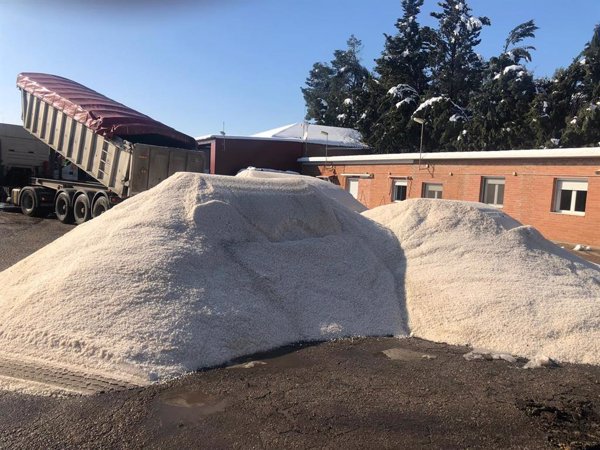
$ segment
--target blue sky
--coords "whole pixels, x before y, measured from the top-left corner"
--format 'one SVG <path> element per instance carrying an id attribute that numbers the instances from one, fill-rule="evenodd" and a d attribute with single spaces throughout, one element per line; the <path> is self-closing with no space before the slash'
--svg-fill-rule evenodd
<path id="1" fill-rule="evenodd" d="M 0 0 L 0 122 L 20 123 L 20 105 L 15 83 L 16 75 L 23 71 L 47 72 L 70 78 L 193 136 L 219 132 L 224 121 L 227 135 L 245 135 L 303 120 L 305 109 L 300 89 L 313 63 L 330 60 L 334 49 L 342 48 L 352 32 L 363 41 L 363 63 L 370 67 L 383 48 L 384 32 L 393 33 L 395 20 L 401 15 L 400 0 L 253 0 L 56 0 Z M 520 23 L 533 18 L 540 28 L 533 43 L 537 48 L 530 68 L 538 75 L 551 75 L 556 68 L 568 65 L 592 36 L 594 25 L 600 21 L 600 0 L 469 0 L 474 14 L 488 16 L 493 24 L 484 30 L 478 51 L 488 58 L 498 53 L 509 30 Z M 428 12 L 439 9 L 436 1 L 426 0 L 420 23 L 436 25 Z"/>

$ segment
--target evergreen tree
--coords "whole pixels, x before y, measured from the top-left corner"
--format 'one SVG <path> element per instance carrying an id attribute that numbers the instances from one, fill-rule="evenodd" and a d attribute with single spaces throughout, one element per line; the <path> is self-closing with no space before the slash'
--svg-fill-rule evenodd
<path id="1" fill-rule="evenodd" d="M 420 27 L 417 18 L 424 0 L 402 0 L 403 16 L 396 21 L 397 33 L 393 36 L 385 35 L 385 46 L 381 57 L 376 60 L 375 70 L 379 75 L 378 80 L 370 84 L 367 96 L 367 107 L 361 124 L 364 129 L 368 123 L 368 129 L 362 130 L 369 144 L 379 152 L 400 152 L 416 150 L 419 143 L 419 129 L 411 120 L 411 114 L 418 104 L 421 96 L 427 90 L 429 81 L 427 71 L 432 29 Z"/>
<path id="2" fill-rule="evenodd" d="M 486 17 L 478 17 L 472 16 L 470 7 L 466 4 L 466 0 L 446 0 L 438 3 L 442 10 L 441 12 L 434 12 L 430 14 L 439 21 L 439 27 L 434 35 L 432 57 L 431 61 L 433 94 L 447 96 L 459 105 L 466 105 L 471 94 L 477 91 L 481 82 L 485 65 L 482 59 L 473 49 L 480 43 L 480 33 L 483 25 L 490 25 L 490 20 Z"/>
<path id="3" fill-rule="evenodd" d="M 368 71 L 360 62 L 361 41 L 352 35 L 347 42 L 347 50 L 335 50 L 333 60 L 329 63 L 315 63 L 306 81 L 306 87 L 302 89 L 307 108 L 306 119 L 313 120 L 318 124 L 345 127 L 354 127 L 358 121 L 363 100 L 363 93 L 370 75 Z"/>
<path id="4" fill-rule="evenodd" d="M 594 29 L 594 35 L 583 51 L 565 72 L 565 78 L 570 75 L 573 91 L 569 99 L 569 112 L 575 112 L 566 116 L 566 126 L 561 138 L 561 146 L 568 147 L 595 146 L 600 145 L 600 25 Z"/>
<path id="5" fill-rule="evenodd" d="M 471 117 L 466 107 L 470 98 L 480 90 L 486 64 L 482 58 L 474 49 L 480 42 L 480 33 L 483 25 L 491 25 L 488 17 L 476 17 L 471 14 L 471 10 L 465 0 L 445 0 L 438 3 L 442 10 L 430 14 L 439 21 L 439 26 L 433 35 L 431 57 L 431 81 L 428 99 L 422 105 L 433 98 L 441 98 L 446 100 L 435 102 L 434 112 L 425 128 L 431 137 L 430 141 L 436 145 L 436 150 L 455 151 L 467 137 L 468 132 L 461 123 Z"/>
<path id="6" fill-rule="evenodd" d="M 543 147 L 575 147 L 600 145 L 600 27 L 596 26 L 591 40 L 568 68 L 557 70 L 552 80 L 542 79 L 537 82 L 537 94 L 529 114 L 529 118 L 536 135 L 536 146 Z"/>
<path id="7" fill-rule="evenodd" d="M 531 51 L 535 47 L 528 45 L 521 45 L 524 39 L 535 37 L 536 26 L 532 20 L 515 27 L 509 34 L 501 55 L 490 59 L 481 91 L 472 96 L 469 106 L 472 116 L 466 127 L 468 139 L 460 139 L 459 150 L 489 150 L 529 148 L 536 143 L 527 116 L 536 93 L 536 86 L 532 75 L 520 62 L 531 61 Z"/>

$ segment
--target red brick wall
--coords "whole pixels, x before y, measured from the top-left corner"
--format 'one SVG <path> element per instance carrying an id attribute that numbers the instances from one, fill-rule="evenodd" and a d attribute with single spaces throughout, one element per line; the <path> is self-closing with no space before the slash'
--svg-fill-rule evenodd
<path id="1" fill-rule="evenodd" d="M 327 150 L 328 156 L 358 154 L 362 153 L 363 149 L 349 149 L 330 146 L 326 149 L 324 145 L 294 141 L 282 141 L 262 139 L 221 138 L 217 137 L 200 143 L 206 146 L 210 143 L 210 174 L 234 175 L 239 171 L 250 166 L 270 169 L 300 171 L 301 167 L 297 160 L 304 156 L 325 156 Z"/>
<path id="2" fill-rule="evenodd" d="M 359 200 L 369 209 L 392 202 L 393 176 L 408 176 L 408 198 L 418 198 L 422 196 L 423 182 L 443 183 L 443 199 L 480 201 L 482 177 L 505 177 L 504 211 L 524 224 L 533 225 L 549 239 L 595 246 L 600 246 L 600 176 L 594 173 L 600 169 L 600 159 L 584 159 L 543 160 L 451 161 L 433 162 L 419 170 L 417 164 L 396 164 L 319 166 L 303 165 L 303 173 L 310 175 L 335 175 L 342 187 L 346 187 L 346 178 L 338 175 L 346 173 L 372 173 L 373 177 L 359 179 Z M 585 216 L 578 216 L 552 212 L 555 178 L 587 178 L 588 190 Z"/>

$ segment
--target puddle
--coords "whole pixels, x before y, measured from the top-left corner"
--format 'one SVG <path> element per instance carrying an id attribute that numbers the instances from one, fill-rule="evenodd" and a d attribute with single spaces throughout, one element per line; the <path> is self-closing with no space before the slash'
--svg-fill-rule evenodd
<path id="1" fill-rule="evenodd" d="M 179 390 L 181 391 L 169 392 L 161 396 L 160 400 L 159 413 L 162 420 L 168 422 L 195 422 L 206 416 L 224 411 L 229 403 L 228 399 L 199 391 Z"/>
<path id="2" fill-rule="evenodd" d="M 434 355 L 428 354 L 421 352 L 417 352 L 401 348 L 392 348 L 381 352 L 391 360 L 410 361 L 417 361 L 428 360 L 438 358 Z"/>

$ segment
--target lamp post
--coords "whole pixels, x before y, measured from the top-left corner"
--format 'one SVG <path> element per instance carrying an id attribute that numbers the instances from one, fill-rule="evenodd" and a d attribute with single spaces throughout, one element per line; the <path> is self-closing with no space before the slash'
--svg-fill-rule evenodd
<path id="1" fill-rule="evenodd" d="M 325 155 L 326 161 L 327 163 L 328 153 L 328 140 L 329 134 L 327 131 L 323 131 L 323 130 L 319 132 L 326 137 L 326 142 Z"/>
<path id="2" fill-rule="evenodd" d="M 413 121 L 417 123 L 421 124 L 420 146 L 419 157 L 419 171 L 421 168 L 421 161 L 422 155 L 423 141 L 424 129 L 425 119 L 420 118 L 416 117 L 413 117 Z"/>

